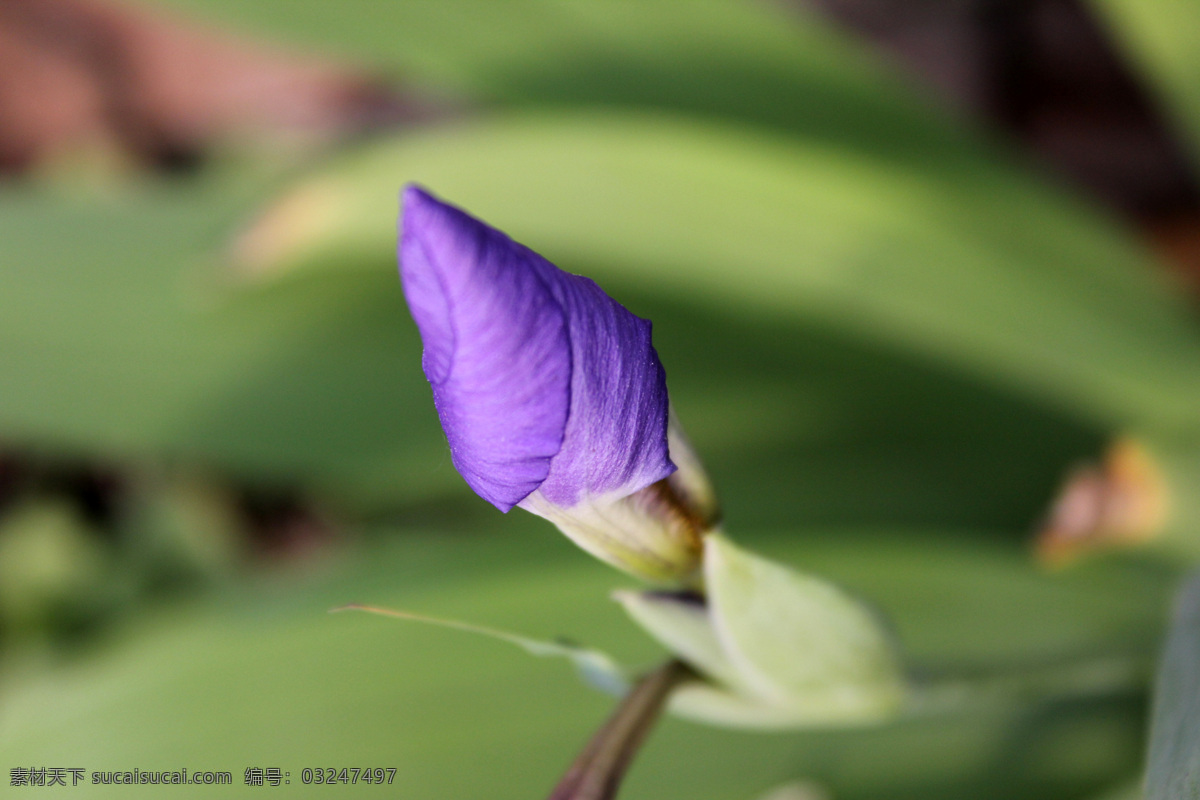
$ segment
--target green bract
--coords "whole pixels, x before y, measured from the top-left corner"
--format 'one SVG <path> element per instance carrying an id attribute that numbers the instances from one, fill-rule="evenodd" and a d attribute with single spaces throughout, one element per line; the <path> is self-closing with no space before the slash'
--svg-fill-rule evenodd
<path id="1" fill-rule="evenodd" d="M 621 592 L 617 596 L 635 622 L 709 680 L 679 688 L 671 709 L 682 716 L 722 725 L 769 728 L 874 722 L 896 714 L 906 696 L 906 685 L 894 642 L 877 617 L 864 605 L 833 584 L 741 549 L 719 534 L 708 535 L 703 559 L 708 600 L 653 592 Z"/>

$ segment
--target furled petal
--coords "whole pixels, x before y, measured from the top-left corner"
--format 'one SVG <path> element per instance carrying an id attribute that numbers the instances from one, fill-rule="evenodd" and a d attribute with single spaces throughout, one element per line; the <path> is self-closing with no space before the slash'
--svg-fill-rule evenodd
<path id="1" fill-rule="evenodd" d="M 531 250 L 416 186 L 405 189 L 400 254 L 402 283 L 425 347 L 423 363 L 456 468 L 476 492 L 505 512 L 535 494 L 528 504 L 566 510 L 596 497 L 614 498 L 630 495 L 670 475 L 675 469 L 668 455 L 667 430 L 668 407 L 664 373 L 650 339 L 650 323 L 631 314 L 586 278 L 565 273 Z"/>

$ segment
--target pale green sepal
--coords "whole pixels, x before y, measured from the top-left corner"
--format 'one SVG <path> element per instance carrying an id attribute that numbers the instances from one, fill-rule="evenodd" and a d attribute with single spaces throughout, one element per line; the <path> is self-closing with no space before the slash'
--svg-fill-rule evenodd
<path id="1" fill-rule="evenodd" d="M 874 613 L 839 587 L 740 549 L 718 534 L 706 536 L 704 566 L 709 607 L 718 641 L 744 683 L 765 704 L 793 708 L 806 719 L 831 724 L 885 718 L 897 712 L 906 698 L 907 687 L 894 642 Z"/>
<path id="2" fill-rule="evenodd" d="M 613 592 L 613 598 L 622 605 L 633 620 L 674 655 L 705 676 L 736 690 L 744 689 L 738 672 L 725 654 L 717 637 L 708 611 L 702 602 L 692 602 L 678 595 L 660 592 L 623 591 Z"/>
<path id="3" fill-rule="evenodd" d="M 630 688 L 630 681 L 624 670 L 610 657 L 605 653 L 569 643 L 534 639 L 509 632 L 454 620 L 446 620 L 407 612 L 351 603 L 331 611 L 356 610 L 478 634 L 513 644 L 538 657 L 560 657 L 570 660 L 586 683 L 603 692 L 618 696 L 624 695 Z"/>
<path id="4" fill-rule="evenodd" d="M 548 520 L 580 547 L 597 558 L 642 580 L 664 585 L 689 585 L 698 573 L 701 559 L 699 535 L 690 535 L 684 519 L 675 514 L 666 513 L 657 499 L 656 487 L 652 485 L 630 494 L 615 493 L 585 497 L 572 507 L 557 506 L 535 492 L 521 501 L 519 507 Z"/>
<path id="5" fill-rule="evenodd" d="M 694 722 L 722 728 L 762 731 L 783 731 L 821 725 L 826 721 L 818 719 L 805 719 L 802 711 L 785 705 L 771 705 L 759 700 L 699 680 L 678 687 L 671 696 L 667 710 L 674 716 Z"/>
<path id="6" fill-rule="evenodd" d="M 874 713 L 846 714 L 821 704 L 802 705 L 786 704 L 774 704 L 709 683 L 698 680 L 679 686 L 672 695 L 668 705 L 668 712 L 679 718 L 716 727 L 754 731 L 782 731 L 815 728 L 831 728 L 863 726 L 884 723 L 896 717 L 895 709 L 881 707 Z"/>

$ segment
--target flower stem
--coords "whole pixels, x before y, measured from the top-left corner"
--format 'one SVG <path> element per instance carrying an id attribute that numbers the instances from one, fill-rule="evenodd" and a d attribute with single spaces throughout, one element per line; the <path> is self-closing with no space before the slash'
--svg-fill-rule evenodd
<path id="1" fill-rule="evenodd" d="M 627 694 L 613 713 L 587 744 L 549 796 L 548 800 L 611 800 L 615 798 L 625 771 L 656 721 L 670 693 L 679 683 L 693 676 L 691 669 L 678 660 L 671 660 L 641 679 Z"/>

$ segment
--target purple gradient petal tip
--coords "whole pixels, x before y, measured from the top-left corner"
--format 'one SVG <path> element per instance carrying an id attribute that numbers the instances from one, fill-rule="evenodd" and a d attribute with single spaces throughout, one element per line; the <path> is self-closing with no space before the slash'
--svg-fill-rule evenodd
<path id="1" fill-rule="evenodd" d="M 475 492 L 505 512 L 520 503 L 569 508 L 592 496 L 628 496 L 674 472 L 667 445 L 668 403 L 664 372 L 651 342 L 651 326 L 611 299 L 593 281 L 563 272 L 541 256 L 420 187 L 411 184 L 404 189 L 399 252 L 402 284 L 424 345 L 423 365 L 456 468 Z"/>

